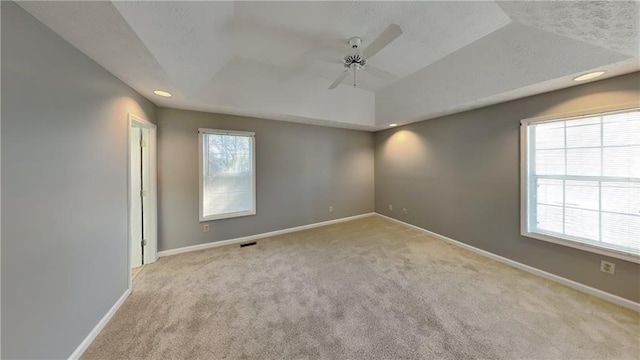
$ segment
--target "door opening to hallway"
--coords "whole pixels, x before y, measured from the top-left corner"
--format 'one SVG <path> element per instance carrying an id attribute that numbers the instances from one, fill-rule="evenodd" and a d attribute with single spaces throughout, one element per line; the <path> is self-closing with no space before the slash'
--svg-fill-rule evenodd
<path id="1" fill-rule="evenodd" d="M 156 195 L 156 129 L 155 125 L 129 114 L 129 230 L 129 259 L 131 272 L 130 280 L 139 273 L 144 265 L 154 262 L 157 258 L 157 236 L 156 223 L 157 219 L 156 208 L 157 204 Z"/>

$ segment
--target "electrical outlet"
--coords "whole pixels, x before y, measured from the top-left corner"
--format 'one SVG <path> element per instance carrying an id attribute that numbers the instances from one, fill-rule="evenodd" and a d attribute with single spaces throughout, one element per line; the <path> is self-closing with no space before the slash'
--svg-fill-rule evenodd
<path id="1" fill-rule="evenodd" d="M 329 213 L 332 213 L 333 211 L 333 206 L 329 206 L 329 210 L 328 208 Z"/>
<path id="2" fill-rule="evenodd" d="M 613 275 L 615 274 L 615 264 L 611 262 L 609 262 L 602 260 L 601 262 L 600 271 L 601 271 L 608 274 Z"/>
<path id="3" fill-rule="evenodd" d="M 391 212 L 393 209 L 393 207 L 390 203 L 388 207 Z"/>
<path id="4" fill-rule="evenodd" d="M 403 208 L 402 212 L 403 210 L 403 214 L 407 215 L 408 214 L 408 210 L 405 208 Z"/>
<path id="5" fill-rule="evenodd" d="M 204 224 L 203 227 L 203 232 L 209 232 L 210 228 L 209 224 Z"/>

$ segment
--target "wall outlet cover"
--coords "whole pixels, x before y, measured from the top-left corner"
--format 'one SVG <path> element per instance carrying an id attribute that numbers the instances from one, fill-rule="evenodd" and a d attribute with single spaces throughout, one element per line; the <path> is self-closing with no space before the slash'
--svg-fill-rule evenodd
<path id="1" fill-rule="evenodd" d="M 609 262 L 602 260 L 601 262 L 600 271 L 601 271 L 608 274 L 613 275 L 615 274 L 615 264 L 611 262 Z"/>

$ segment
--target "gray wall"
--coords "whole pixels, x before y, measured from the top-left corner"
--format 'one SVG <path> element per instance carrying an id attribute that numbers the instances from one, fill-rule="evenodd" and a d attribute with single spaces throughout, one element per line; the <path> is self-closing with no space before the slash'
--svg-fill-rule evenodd
<path id="1" fill-rule="evenodd" d="M 2 358 L 67 358 L 128 287 L 127 244 L 126 114 L 132 112 L 154 122 L 157 108 L 11 2 L 1 2 L 2 92 L 2 183 L 1 276 Z M 160 250 L 164 250 L 254 234 L 370 212 L 374 210 L 374 135 L 370 133 L 240 117 L 177 110 L 159 109 Z M 635 74 L 376 133 L 375 138 L 375 191 L 377 211 L 487 250 L 639 302 L 638 265 L 618 260 L 615 277 L 598 272 L 600 256 L 519 236 L 518 124 L 521 118 L 638 100 L 639 77 Z M 257 215 L 209 222 L 210 233 L 202 233 L 202 224 L 198 222 L 197 127 L 256 131 L 257 151 Z M 409 209 L 409 215 L 397 215 L 403 206 Z M 396 211 L 388 212 L 387 205 L 394 204 Z M 331 215 L 326 209 L 331 204 L 335 210 Z"/>
<path id="2" fill-rule="evenodd" d="M 127 113 L 131 112 L 154 121 L 157 108 L 13 3 L 2 1 L 1 18 L 2 170 L 1 288 L 2 318 L 2 358 L 67 358 L 111 307 L 127 288 L 127 127 Z"/>
<path id="3" fill-rule="evenodd" d="M 514 260 L 637 302 L 640 301 L 640 265 L 522 236 L 520 232 L 519 175 L 519 123 L 521 119 L 544 115 L 557 114 L 619 104 L 638 103 L 640 96 L 640 73 L 610 79 L 413 124 L 375 133 L 375 191 L 377 212 Z M 616 263 L 616 274 L 612 276 L 598 271 L 601 258 Z M 402 208 L 408 208 L 408 215 L 402 214 Z M 394 211 L 388 211 L 388 204 L 393 204 Z"/>
<path id="4" fill-rule="evenodd" d="M 373 133 L 227 115 L 160 108 L 158 112 L 159 200 L 159 250 L 165 250 L 262 233 L 349 216 L 372 212 L 374 208 L 374 178 Z M 204 233 L 198 218 L 198 128 L 210 128 L 256 132 L 257 214 L 252 216 L 210 221 L 210 232 Z M 334 207 L 334 213 L 327 212 L 330 205 Z"/>

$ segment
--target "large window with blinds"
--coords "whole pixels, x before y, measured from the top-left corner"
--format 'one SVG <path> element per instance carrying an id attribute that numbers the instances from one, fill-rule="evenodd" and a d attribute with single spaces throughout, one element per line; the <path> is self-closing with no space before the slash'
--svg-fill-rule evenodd
<path id="1" fill-rule="evenodd" d="M 558 243 L 639 263 L 640 260 L 640 109 L 627 110 L 552 120 L 540 120 L 530 119 L 522 121 L 522 235 Z"/>
<path id="2" fill-rule="evenodd" d="M 200 209 L 199 213 L 200 221 L 206 221 L 241 216 L 252 215 L 256 213 L 255 175 L 255 134 L 251 132 L 245 132 L 208 129 L 199 129 L 199 147 Z"/>

